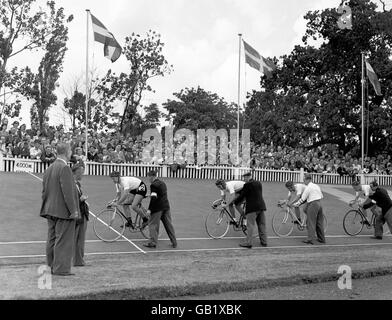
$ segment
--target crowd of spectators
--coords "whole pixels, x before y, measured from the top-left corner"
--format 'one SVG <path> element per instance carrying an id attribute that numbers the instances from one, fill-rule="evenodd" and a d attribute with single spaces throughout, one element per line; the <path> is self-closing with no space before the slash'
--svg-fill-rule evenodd
<path id="1" fill-rule="evenodd" d="M 56 159 L 56 145 L 60 142 L 70 143 L 73 153 L 72 160 L 76 161 L 80 159 L 100 163 L 131 163 L 135 164 L 142 163 L 142 150 L 148 142 L 142 140 L 141 136 L 137 137 L 125 136 L 119 133 L 100 132 L 90 131 L 88 135 L 88 153 L 86 158 L 85 151 L 86 134 L 84 130 L 76 129 L 72 132 L 66 132 L 62 125 L 55 127 L 45 124 L 41 132 L 34 124 L 27 130 L 25 124 L 20 124 L 17 120 L 10 123 L 7 118 L 3 118 L 0 125 L 0 152 L 4 157 L 32 159 L 50 163 Z M 254 168 L 296 171 L 303 167 L 306 172 L 315 173 L 336 173 L 342 176 L 347 175 L 353 176 L 360 172 L 379 174 L 392 174 L 392 164 L 391 156 L 387 154 L 381 154 L 376 157 L 365 157 L 363 171 L 361 167 L 361 159 L 353 156 L 349 153 L 345 154 L 338 150 L 336 146 L 328 145 L 311 150 L 299 147 L 295 148 L 251 143 L 251 161 L 250 166 Z M 155 159 L 155 164 L 163 164 L 163 159 Z M 175 144 L 181 143 L 181 141 L 175 141 Z"/>
<path id="2" fill-rule="evenodd" d="M 367 173 L 392 175 L 392 163 L 391 156 L 385 153 L 381 154 L 376 157 L 364 157 L 364 168 L 361 167 L 362 159 L 354 156 L 349 152 L 345 154 L 338 150 L 337 146 L 331 145 L 327 145 L 309 150 L 302 147 L 294 148 L 278 146 L 271 146 L 263 144 L 259 145 L 251 145 L 252 154 L 251 167 L 256 168 L 282 170 L 297 170 L 304 168 L 305 172 L 314 173 L 336 173 L 342 176 L 345 175 L 354 176 L 360 172 Z"/>

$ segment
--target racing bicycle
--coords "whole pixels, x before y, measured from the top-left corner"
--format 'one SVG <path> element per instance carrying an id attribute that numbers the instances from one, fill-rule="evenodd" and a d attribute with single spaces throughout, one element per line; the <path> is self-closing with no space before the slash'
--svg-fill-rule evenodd
<path id="1" fill-rule="evenodd" d="M 306 215 L 301 211 L 300 218 L 302 219 L 299 220 L 294 212 L 294 208 L 287 206 L 287 201 L 282 200 L 277 203 L 278 210 L 273 214 L 272 223 L 272 228 L 275 234 L 280 237 L 286 237 L 290 236 L 294 229 L 295 224 L 299 231 L 303 231 L 307 228 L 306 219 Z M 328 226 L 328 222 L 324 213 L 323 216 L 324 222 L 323 224 L 324 228 L 324 232 L 326 232 Z"/>
<path id="2" fill-rule="evenodd" d="M 238 223 L 234 218 L 230 212 L 227 207 L 221 206 L 226 203 L 222 199 L 218 199 L 212 203 L 212 211 L 208 215 L 205 220 L 205 225 L 206 231 L 209 236 L 214 239 L 222 239 L 228 232 L 231 224 L 235 231 L 242 231 L 246 236 L 246 229 L 247 231 L 246 222 L 246 218 L 241 214 Z M 243 208 L 245 205 L 243 203 Z"/>
<path id="3" fill-rule="evenodd" d="M 125 232 L 127 219 L 120 207 L 115 200 L 111 200 L 106 206 L 96 217 L 93 222 L 93 229 L 96 236 L 100 239 L 105 242 L 114 242 L 123 236 L 124 232 Z M 148 225 L 143 226 L 143 220 L 141 215 L 137 213 L 135 218 L 132 218 L 132 224 L 128 227 L 131 232 L 140 232 L 144 238 L 149 239 L 149 230 Z M 146 210 L 140 203 L 139 207 L 147 214 Z"/>
<path id="4" fill-rule="evenodd" d="M 372 215 L 369 221 L 367 217 L 362 206 L 361 206 L 356 203 L 358 207 L 354 207 L 354 204 L 348 204 L 352 208 L 345 215 L 343 221 L 343 226 L 344 230 L 347 234 L 351 236 L 355 236 L 362 232 L 365 225 L 368 229 L 375 228 L 376 217 L 376 213 L 374 208 L 372 211 Z M 384 230 L 384 235 L 389 234 L 389 231 L 387 227 L 385 232 Z"/>

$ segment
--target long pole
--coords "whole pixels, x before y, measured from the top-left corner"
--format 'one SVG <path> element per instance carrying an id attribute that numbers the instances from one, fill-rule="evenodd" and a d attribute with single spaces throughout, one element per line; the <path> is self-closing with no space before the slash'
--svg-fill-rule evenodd
<path id="1" fill-rule="evenodd" d="M 362 52 L 362 99 L 361 118 L 361 131 L 362 129 L 361 138 L 361 161 L 362 171 L 364 168 L 364 137 L 365 133 L 364 124 L 364 118 L 365 98 L 365 85 L 366 81 L 365 76 L 365 53 Z"/>
<path id="2" fill-rule="evenodd" d="M 85 152 L 86 158 L 87 160 L 88 152 L 88 106 L 89 98 L 88 94 L 89 88 L 89 22 L 90 10 L 86 9 L 87 16 L 86 23 L 86 80 L 85 109 L 85 131 L 86 129 L 85 135 L 86 133 L 85 142 Z"/>
<path id="3" fill-rule="evenodd" d="M 239 159 L 240 152 L 239 148 L 240 128 L 240 115 L 241 95 L 241 56 L 242 34 L 238 34 L 239 38 L 239 62 L 238 81 L 238 101 L 237 120 L 237 164 L 241 163 L 240 162 Z"/>

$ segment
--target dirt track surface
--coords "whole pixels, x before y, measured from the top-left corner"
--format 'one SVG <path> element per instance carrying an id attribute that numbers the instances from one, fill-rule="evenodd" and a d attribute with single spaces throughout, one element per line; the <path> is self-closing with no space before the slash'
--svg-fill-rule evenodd
<path id="1" fill-rule="evenodd" d="M 253 290 L 326 281 L 336 281 L 339 276 L 337 272 L 340 265 L 350 265 L 354 278 L 378 275 L 392 274 L 392 248 L 388 246 L 377 248 L 362 247 L 354 248 L 334 247 L 297 249 L 294 253 L 287 249 L 243 250 L 224 252 L 181 253 L 181 258 L 175 253 L 158 253 L 154 255 L 129 255 L 112 257 L 92 258 L 88 260 L 89 266 L 81 268 L 74 268 L 75 276 L 67 277 L 52 277 L 52 290 L 40 290 L 37 284 L 39 279 L 38 266 L 44 262 L 39 259 L 34 264 L 10 266 L 2 265 L 0 275 L 0 299 L 37 299 L 60 298 L 97 299 L 157 299 L 192 295 L 199 296 L 237 290 Z"/>

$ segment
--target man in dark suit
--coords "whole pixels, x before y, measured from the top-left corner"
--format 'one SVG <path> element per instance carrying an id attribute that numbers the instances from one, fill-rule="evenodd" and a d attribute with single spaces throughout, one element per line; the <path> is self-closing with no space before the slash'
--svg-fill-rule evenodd
<path id="1" fill-rule="evenodd" d="M 79 200 L 78 193 L 72 173 L 71 169 L 67 163 L 70 159 L 72 153 L 69 144 L 61 143 L 57 147 L 58 158 L 44 173 L 43 181 L 42 204 L 40 212 L 40 216 L 46 218 L 48 222 L 48 235 L 46 251 L 47 261 L 54 275 L 72 275 L 71 270 L 72 260 L 74 252 L 74 245 L 75 225 L 76 219 L 80 219 Z"/>
<path id="2" fill-rule="evenodd" d="M 170 206 L 167 195 L 167 188 L 165 183 L 157 178 L 157 174 L 156 171 L 150 171 L 148 174 L 149 179 L 151 184 L 150 188 L 151 192 L 150 196 L 151 198 L 147 214 L 151 215 L 149 223 L 150 238 L 150 242 L 144 244 L 145 247 L 152 248 L 156 248 L 159 232 L 159 225 L 161 220 L 171 242 L 173 248 L 177 248 L 177 242 L 174 229 L 172 223 L 171 219 Z"/>
<path id="3" fill-rule="evenodd" d="M 256 222 L 258 230 L 260 242 L 263 247 L 267 247 L 266 222 L 265 216 L 266 206 L 263 198 L 262 191 L 262 186 L 260 182 L 252 179 L 252 173 L 248 173 L 243 176 L 246 183 L 244 185 L 239 195 L 235 201 L 235 205 L 242 203 L 245 199 L 246 203 L 246 211 L 245 213 L 247 221 L 247 241 L 238 245 L 246 248 L 252 248 L 253 242 L 253 233 Z"/>

